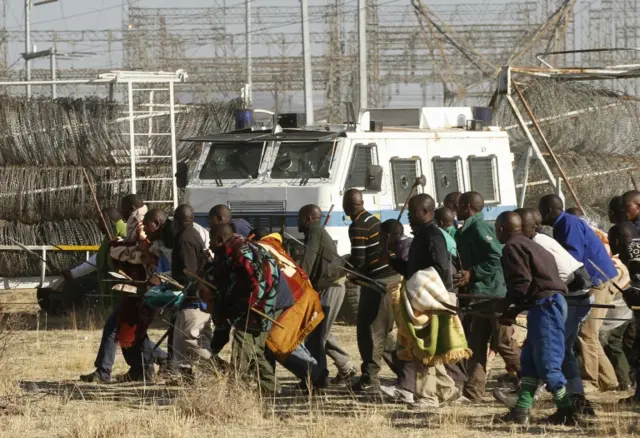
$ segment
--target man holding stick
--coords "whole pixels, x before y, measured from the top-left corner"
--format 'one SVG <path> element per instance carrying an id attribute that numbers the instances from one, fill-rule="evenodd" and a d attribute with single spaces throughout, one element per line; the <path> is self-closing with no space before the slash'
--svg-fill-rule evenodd
<path id="1" fill-rule="evenodd" d="M 301 263 L 301 267 L 308 275 L 312 285 L 319 294 L 325 318 L 307 339 L 306 344 L 311 354 L 322 368 L 327 368 L 326 359 L 327 354 L 332 360 L 339 372 L 332 382 L 337 383 L 347 382 L 356 376 L 356 370 L 350 362 L 350 356 L 339 344 L 331 332 L 334 323 L 342 306 L 345 296 L 344 271 L 340 268 L 344 261 L 338 256 L 336 246 L 333 240 L 326 230 L 320 224 L 322 213 L 318 206 L 311 204 L 300 208 L 298 215 L 298 228 L 305 236 L 305 250 Z"/>
<path id="2" fill-rule="evenodd" d="M 116 326 L 117 311 L 115 308 L 105 322 L 100 345 L 96 359 L 94 363 L 95 369 L 92 373 L 80 376 L 81 381 L 93 383 L 107 383 L 111 381 L 111 373 L 116 354 L 115 332 Z M 73 281 L 94 271 L 98 271 L 98 280 L 101 293 L 106 294 L 108 290 L 104 281 L 107 277 L 109 269 L 109 253 L 110 238 L 104 223 L 101 218 L 98 222 L 98 227 L 103 234 L 103 239 L 97 254 L 73 269 L 62 273 L 63 278 L 67 281 Z M 126 234 L 126 226 L 120 213 L 116 208 L 108 208 L 102 211 L 102 217 L 106 219 L 115 231 L 115 237 L 124 238 Z"/>
<path id="3" fill-rule="evenodd" d="M 504 212 L 496 220 L 496 234 L 499 241 L 505 245 L 502 257 L 502 263 L 507 289 L 506 299 L 502 301 L 502 320 L 506 322 L 514 319 L 523 309 L 528 308 L 527 323 L 527 336 L 521 357 L 521 384 L 516 405 L 502 420 L 514 423 L 528 426 L 530 411 L 539 382 L 542 379 L 551 395 L 557 408 L 556 412 L 545 421 L 552 424 L 575 425 L 578 419 L 566 391 L 566 379 L 561 370 L 565 354 L 565 320 L 567 312 L 567 304 L 565 298 L 567 287 L 559 277 L 558 268 L 552 255 L 543 248 L 522 234 L 522 224 L 520 216 L 514 212 Z"/>
<path id="4" fill-rule="evenodd" d="M 456 234 L 457 247 L 462 266 L 460 271 L 454 278 L 454 287 L 465 288 L 467 294 L 489 296 L 500 298 L 506 296 L 506 287 L 501 264 L 502 246 L 497 240 L 494 228 L 485 221 L 482 212 L 484 208 L 484 199 L 479 192 L 466 192 L 460 196 L 458 207 L 458 219 L 463 220 L 464 224 Z M 469 333 L 469 345 L 473 353 L 467 368 L 469 378 L 465 390 L 465 396 L 474 401 L 480 401 L 484 395 L 486 382 L 487 350 L 489 346 L 500 354 L 505 362 L 508 374 L 516 375 L 520 368 L 520 351 L 513 337 L 513 328 L 499 323 L 499 321 L 480 316 L 472 316 Z"/>
<path id="5" fill-rule="evenodd" d="M 561 198 L 554 194 L 543 196 L 539 203 L 539 210 L 542 217 L 542 224 L 553 227 L 553 236 L 576 260 L 584 265 L 591 278 L 593 285 L 589 292 L 593 297 L 594 304 L 610 304 L 617 291 L 612 284 L 612 279 L 618 278 L 618 272 L 603 243 L 587 223 L 575 216 L 569 214 L 564 211 L 564 204 Z M 602 318 L 606 316 L 607 309 L 592 309 L 590 316 L 581 326 L 578 336 L 578 342 L 582 351 L 583 361 L 581 365 L 581 372 L 585 393 L 601 390 L 612 390 L 618 388 L 618 382 L 613 366 L 607 357 L 599 340 L 599 330 L 602 324 Z"/>
<path id="6" fill-rule="evenodd" d="M 201 296 L 212 296 L 212 316 L 216 327 L 211 345 L 213 356 L 217 355 L 228 341 L 230 326 L 234 327 L 232 355 L 232 365 L 240 375 L 247 375 L 252 361 L 257 365 L 261 392 L 270 393 L 278 393 L 280 389 L 276 381 L 273 365 L 265 358 L 266 340 L 272 322 L 259 314 L 264 314 L 273 319 L 275 315 L 275 305 L 277 288 L 279 281 L 279 270 L 275 260 L 265 249 L 236 235 L 229 224 L 218 224 L 211 229 L 211 248 L 214 252 L 214 259 L 207 269 L 206 280 L 215 286 L 217 290 L 212 290 L 201 284 Z"/>
<path id="7" fill-rule="evenodd" d="M 560 279 L 567 285 L 568 291 L 566 298 L 568 305 L 567 315 L 565 323 L 565 354 L 562 366 L 562 371 L 567 381 L 566 388 L 573 405 L 576 411 L 585 414 L 594 415 L 592 404 L 585 398 L 579 366 L 574 350 L 580 325 L 586 318 L 590 310 L 590 301 L 588 291 L 591 286 L 591 279 L 584 266 L 569 254 L 556 240 L 537 231 L 541 224 L 541 218 L 537 209 L 528 208 L 515 210 L 520 216 L 522 224 L 522 234 L 541 246 L 553 256 L 557 266 Z M 510 407 L 515 406 L 516 400 L 512 400 L 501 390 L 497 388 L 493 393 L 496 398 Z"/>
<path id="8" fill-rule="evenodd" d="M 381 361 L 385 350 L 392 351 L 395 343 L 391 334 L 393 326 L 393 312 L 386 296 L 381 290 L 372 286 L 361 286 L 357 320 L 357 339 L 359 352 L 362 358 L 361 375 L 360 379 L 351 386 L 354 391 L 363 391 L 372 387 L 377 391 L 380 385 L 378 376 L 381 369 Z M 365 209 L 362 194 L 358 189 L 348 189 L 343 196 L 343 210 L 350 218 L 352 222 L 349 228 L 349 236 L 351 243 L 351 255 L 348 260 L 355 270 L 385 286 L 400 282 L 401 277 L 394 273 L 388 262 L 388 256 L 380 240 L 380 221 Z"/>
<path id="9" fill-rule="evenodd" d="M 195 292 L 188 288 L 185 292 L 185 299 L 176 315 L 173 336 L 173 345 L 172 366 L 178 371 L 191 378 L 193 377 L 193 362 L 198 359 L 207 360 L 211 358 L 210 343 L 211 333 L 210 316 L 206 311 L 206 304 L 195 296 Z M 185 204 L 178 206 L 174 214 L 176 234 L 173 244 L 171 270 L 173 279 L 185 286 L 189 280 L 184 273 L 185 268 L 195 273 L 199 271 L 205 260 L 205 246 L 199 232 L 194 226 L 194 214 L 191 206 Z"/>

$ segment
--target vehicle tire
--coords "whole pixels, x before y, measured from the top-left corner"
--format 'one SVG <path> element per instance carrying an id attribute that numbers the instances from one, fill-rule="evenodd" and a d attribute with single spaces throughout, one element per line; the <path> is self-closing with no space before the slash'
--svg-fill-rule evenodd
<path id="1" fill-rule="evenodd" d="M 357 321 L 358 307 L 360 295 L 360 287 L 351 283 L 347 283 L 345 297 L 340 311 L 338 317 L 340 320 L 349 325 L 355 325 Z"/>
<path id="2" fill-rule="evenodd" d="M 96 299 L 84 296 L 87 294 L 94 294 L 98 292 L 97 276 L 93 275 L 89 275 L 70 283 L 65 282 L 61 289 L 55 290 L 51 288 L 38 288 L 36 292 L 39 305 L 42 310 L 53 316 L 59 316 L 64 315 L 75 310 L 81 310 L 88 307 L 95 306 Z"/>
<path id="3" fill-rule="evenodd" d="M 59 316 L 65 314 L 64 292 L 56 291 L 50 288 L 39 288 L 35 291 L 40 309 L 50 315 L 55 316 Z"/>

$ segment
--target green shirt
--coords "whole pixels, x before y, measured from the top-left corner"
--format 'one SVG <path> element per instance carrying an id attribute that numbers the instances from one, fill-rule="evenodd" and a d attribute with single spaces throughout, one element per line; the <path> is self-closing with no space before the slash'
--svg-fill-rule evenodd
<path id="1" fill-rule="evenodd" d="M 457 231 L 456 236 L 457 249 L 461 260 L 463 269 L 471 272 L 471 279 L 466 291 L 471 294 L 498 296 L 506 296 L 506 286 L 502 269 L 501 260 L 503 246 L 497 240 L 494 227 L 484 220 L 482 213 L 478 213 L 466 220 L 462 228 Z"/>
<path id="2" fill-rule="evenodd" d="M 453 225 L 450 226 L 444 229 L 452 238 L 456 238 L 455 237 L 457 230 L 455 226 Z"/>
<path id="3" fill-rule="evenodd" d="M 453 236 L 449 233 L 447 229 L 440 228 L 441 231 L 445 239 L 447 250 L 453 257 L 457 257 L 457 247 L 456 242 Z"/>

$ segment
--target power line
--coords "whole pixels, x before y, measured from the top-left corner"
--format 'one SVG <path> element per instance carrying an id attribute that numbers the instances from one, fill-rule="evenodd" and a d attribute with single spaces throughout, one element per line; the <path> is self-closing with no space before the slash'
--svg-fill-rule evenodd
<path id="1" fill-rule="evenodd" d="M 36 24 L 49 23 L 64 20 L 68 18 L 72 18 L 89 15 L 117 8 L 121 8 L 121 4 L 117 4 L 119 5 L 115 5 L 89 11 L 66 16 L 56 18 L 31 22 L 32 25 Z M 4 30 L 12 30 L 23 29 L 23 26 L 16 26 L 12 27 L 8 27 Z"/>

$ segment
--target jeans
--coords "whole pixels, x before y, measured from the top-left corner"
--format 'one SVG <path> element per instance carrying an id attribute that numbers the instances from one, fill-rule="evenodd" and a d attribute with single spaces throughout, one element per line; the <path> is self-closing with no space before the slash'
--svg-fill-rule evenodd
<path id="1" fill-rule="evenodd" d="M 95 362 L 96 372 L 102 378 L 106 380 L 110 378 L 116 354 L 117 344 L 115 340 L 117 321 L 118 307 L 116 306 L 105 322 L 103 329 L 101 341 Z M 123 352 L 126 361 L 133 369 L 134 373 L 142 371 L 143 365 L 141 358 L 144 352 L 145 357 L 145 363 L 151 363 L 153 368 L 153 363 L 166 362 L 168 357 L 166 352 L 159 348 L 153 351 L 154 344 L 146 335 L 142 343 L 138 348 L 126 349 L 132 351 Z"/>
<path id="2" fill-rule="evenodd" d="M 301 380 L 306 381 L 308 377 L 313 383 L 318 382 L 326 376 L 326 369 L 321 367 L 305 346 L 304 343 L 299 345 L 297 349 L 292 352 L 281 364 L 285 368 Z M 269 349 L 266 349 L 265 356 L 270 363 L 275 367 L 276 357 Z"/>
<path id="3" fill-rule="evenodd" d="M 109 380 L 115 359 L 117 346 L 115 341 L 115 337 L 117 324 L 117 306 L 106 320 L 103 329 L 101 341 L 95 362 L 96 372 L 102 379 Z"/>
<path id="4" fill-rule="evenodd" d="M 554 392 L 566 386 L 567 381 L 562 372 L 562 365 L 565 355 L 565 325 L 567 313 L 567 302 L 562 294 L 557 294 L 537 301 L 536 306 L 530 309 L 527 316 L 527 335 L 521 356 L 521 376 L 545 381 L 548 392 Z"/>
<path id="5" fill-rule="evenodd" d="M 575 304 L 580 306 L 568 306 L 567 317 L 565 324 L 565 357 L 562 366 L 562 371 L 567 381 L 566 387 L 568 394 L 584 394 L 583 382 L 580 373 L 580 367 L 574 349 L 580 327 L 590 312 L 590 308 L 586 307 L 593 299 L 587 296 L 582 298 L 568 297 L 566 300 L 568 304 Z"/>

